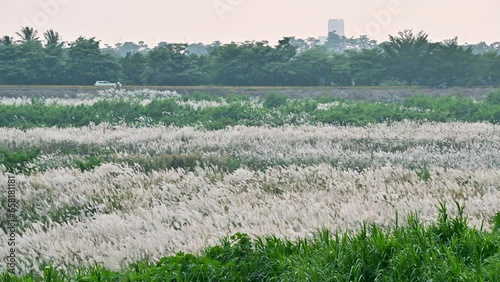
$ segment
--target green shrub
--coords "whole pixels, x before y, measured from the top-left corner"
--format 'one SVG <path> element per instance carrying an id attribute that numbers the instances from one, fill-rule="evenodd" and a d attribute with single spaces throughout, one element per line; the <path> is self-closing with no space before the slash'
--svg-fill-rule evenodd
<path id="1" fill-rule="evenodd" d="M 0 164 L 3 164 L 8 172 L 13 173 L 24 173 L 28 174 L 33 172 L 34 168 L 30 168 L 25 166 L 30 162 L 39 157 L 41 153 L 41 149 L 37 148 L 26 150 L 8 151 L 10 150 L 0 149 Z"/>
<path id="2" fill-rule="evenodd" d="M 491 105 L 500 105 L 500 91 L 496 91 L 488 93 L 485 99 L 486 103 L 487 103 Z"/>
<path id="3" fill-rule="evenodd" d="M 102 163 L 102 159 L 99 157 L 88 157 L 87 159 L 83 161 L 81 160 L 76 160 L 75 163 L 76 167 L 80 169 L 82 172 L 87 171 L 93 170 L 95 168 L 101 165 Z"/>
<path id="4" fill-rule="evenodd" d="M 264 107 L 271 109 L 277 108 L 281 106 L 285 105 L 288 99 L 288 96 L 281 94 L 275 93 L 271 93 L 266 96 L 263 103 Z"/>

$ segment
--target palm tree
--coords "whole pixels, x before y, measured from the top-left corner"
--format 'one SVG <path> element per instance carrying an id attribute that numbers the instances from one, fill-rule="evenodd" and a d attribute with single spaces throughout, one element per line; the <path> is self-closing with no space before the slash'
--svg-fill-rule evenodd
<path id="1" fill-rule="evenodd" d="M 59 33 L 51 29 L 52 30 L 48 30 L 44 33 L 44 37 L 46 41 L 46 45 L 48 46 L 52 46 L 63 47 L 61 46 L 65 43 L 60 42 L 61 37 L 60 39 Z"/>
<path id="2" fill-rule="evenodd" d="M 38 32 L 31 27 L 23 27 L 20 32 L 18 32 L 15 34 L 22 38 L 21 39 L 20 42 L 26 43 L 27 42 L 38 41 L 39 39 L 37 36 Z"/>
<path id="3" fill-rule="evenodd" d="M 5 45 L 9 45 L 13 44 L 13 38 L 7 35 L 6 35 L 1 38 L 0 39 L 0 44 Z"/>

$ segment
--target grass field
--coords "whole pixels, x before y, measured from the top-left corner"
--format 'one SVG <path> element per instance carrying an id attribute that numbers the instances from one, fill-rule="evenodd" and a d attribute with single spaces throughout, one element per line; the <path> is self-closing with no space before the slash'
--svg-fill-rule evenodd
<path id="1" fill-rule="evenodd" d="M 216 95 L 199 91 L 194 95 L 170 90 L 93 91 L 72 96 L 25 98 L 7 95 L 0 98 L 0 114 L 3 125 L 0 129 L 0 185 L 7 188 L 10 175 L 16 179 L 15 276 L 8 274 L 9 265 L 3 263 L 1 281 L 436 281 L 500 281 L 500 126 L 495 116 L 500 110 L 499 92 L 491 92 L 482 99 L 473 99 L 465 95 L 450 97 L 414 96 L 393 102 L 355 101 L 328 96 L 311 99 L 291 99 L 279 94 L 258 98 L 251 95 Z M 7 257 L 11 254 L 8 212 L 0 214 L 0 256 Z M 0 193 L 1 208 L 7 209 L 8 192 Z"/>

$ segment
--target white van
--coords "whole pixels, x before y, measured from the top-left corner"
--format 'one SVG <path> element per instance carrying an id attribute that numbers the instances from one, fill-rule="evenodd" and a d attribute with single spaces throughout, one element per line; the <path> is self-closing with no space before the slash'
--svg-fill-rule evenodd
<path id="1" fill-rule="evenodd" d="M 97 82 L 93 85 L 96 86 L 115 86 L 115 84 L 107 81 L 95 81 Z"/>

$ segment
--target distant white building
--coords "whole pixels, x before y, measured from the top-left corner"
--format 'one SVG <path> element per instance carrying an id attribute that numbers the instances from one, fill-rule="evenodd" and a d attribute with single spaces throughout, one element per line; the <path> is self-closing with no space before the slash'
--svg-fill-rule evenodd
<path id="1" fill-rule="evenodd" d="M 326 36 L 319 36 L 319 45 L 325 45 L 328 41 L 328 39 L 330 32 L 336 31 L 334 32 L 341 37 L 345 36 L 345 32 L 344 21 L 343 19 L 330 19 L 328 23 L 328 35 Z"/>
<path id="2" fill-rule="evenodd" d="M 341 37 L 346 35 L 345 34 L 344 21 L 343 19 L 330 19 L 328 23 L 328 34 L 334 31 L 335 31 L 335 33 Z"/>

